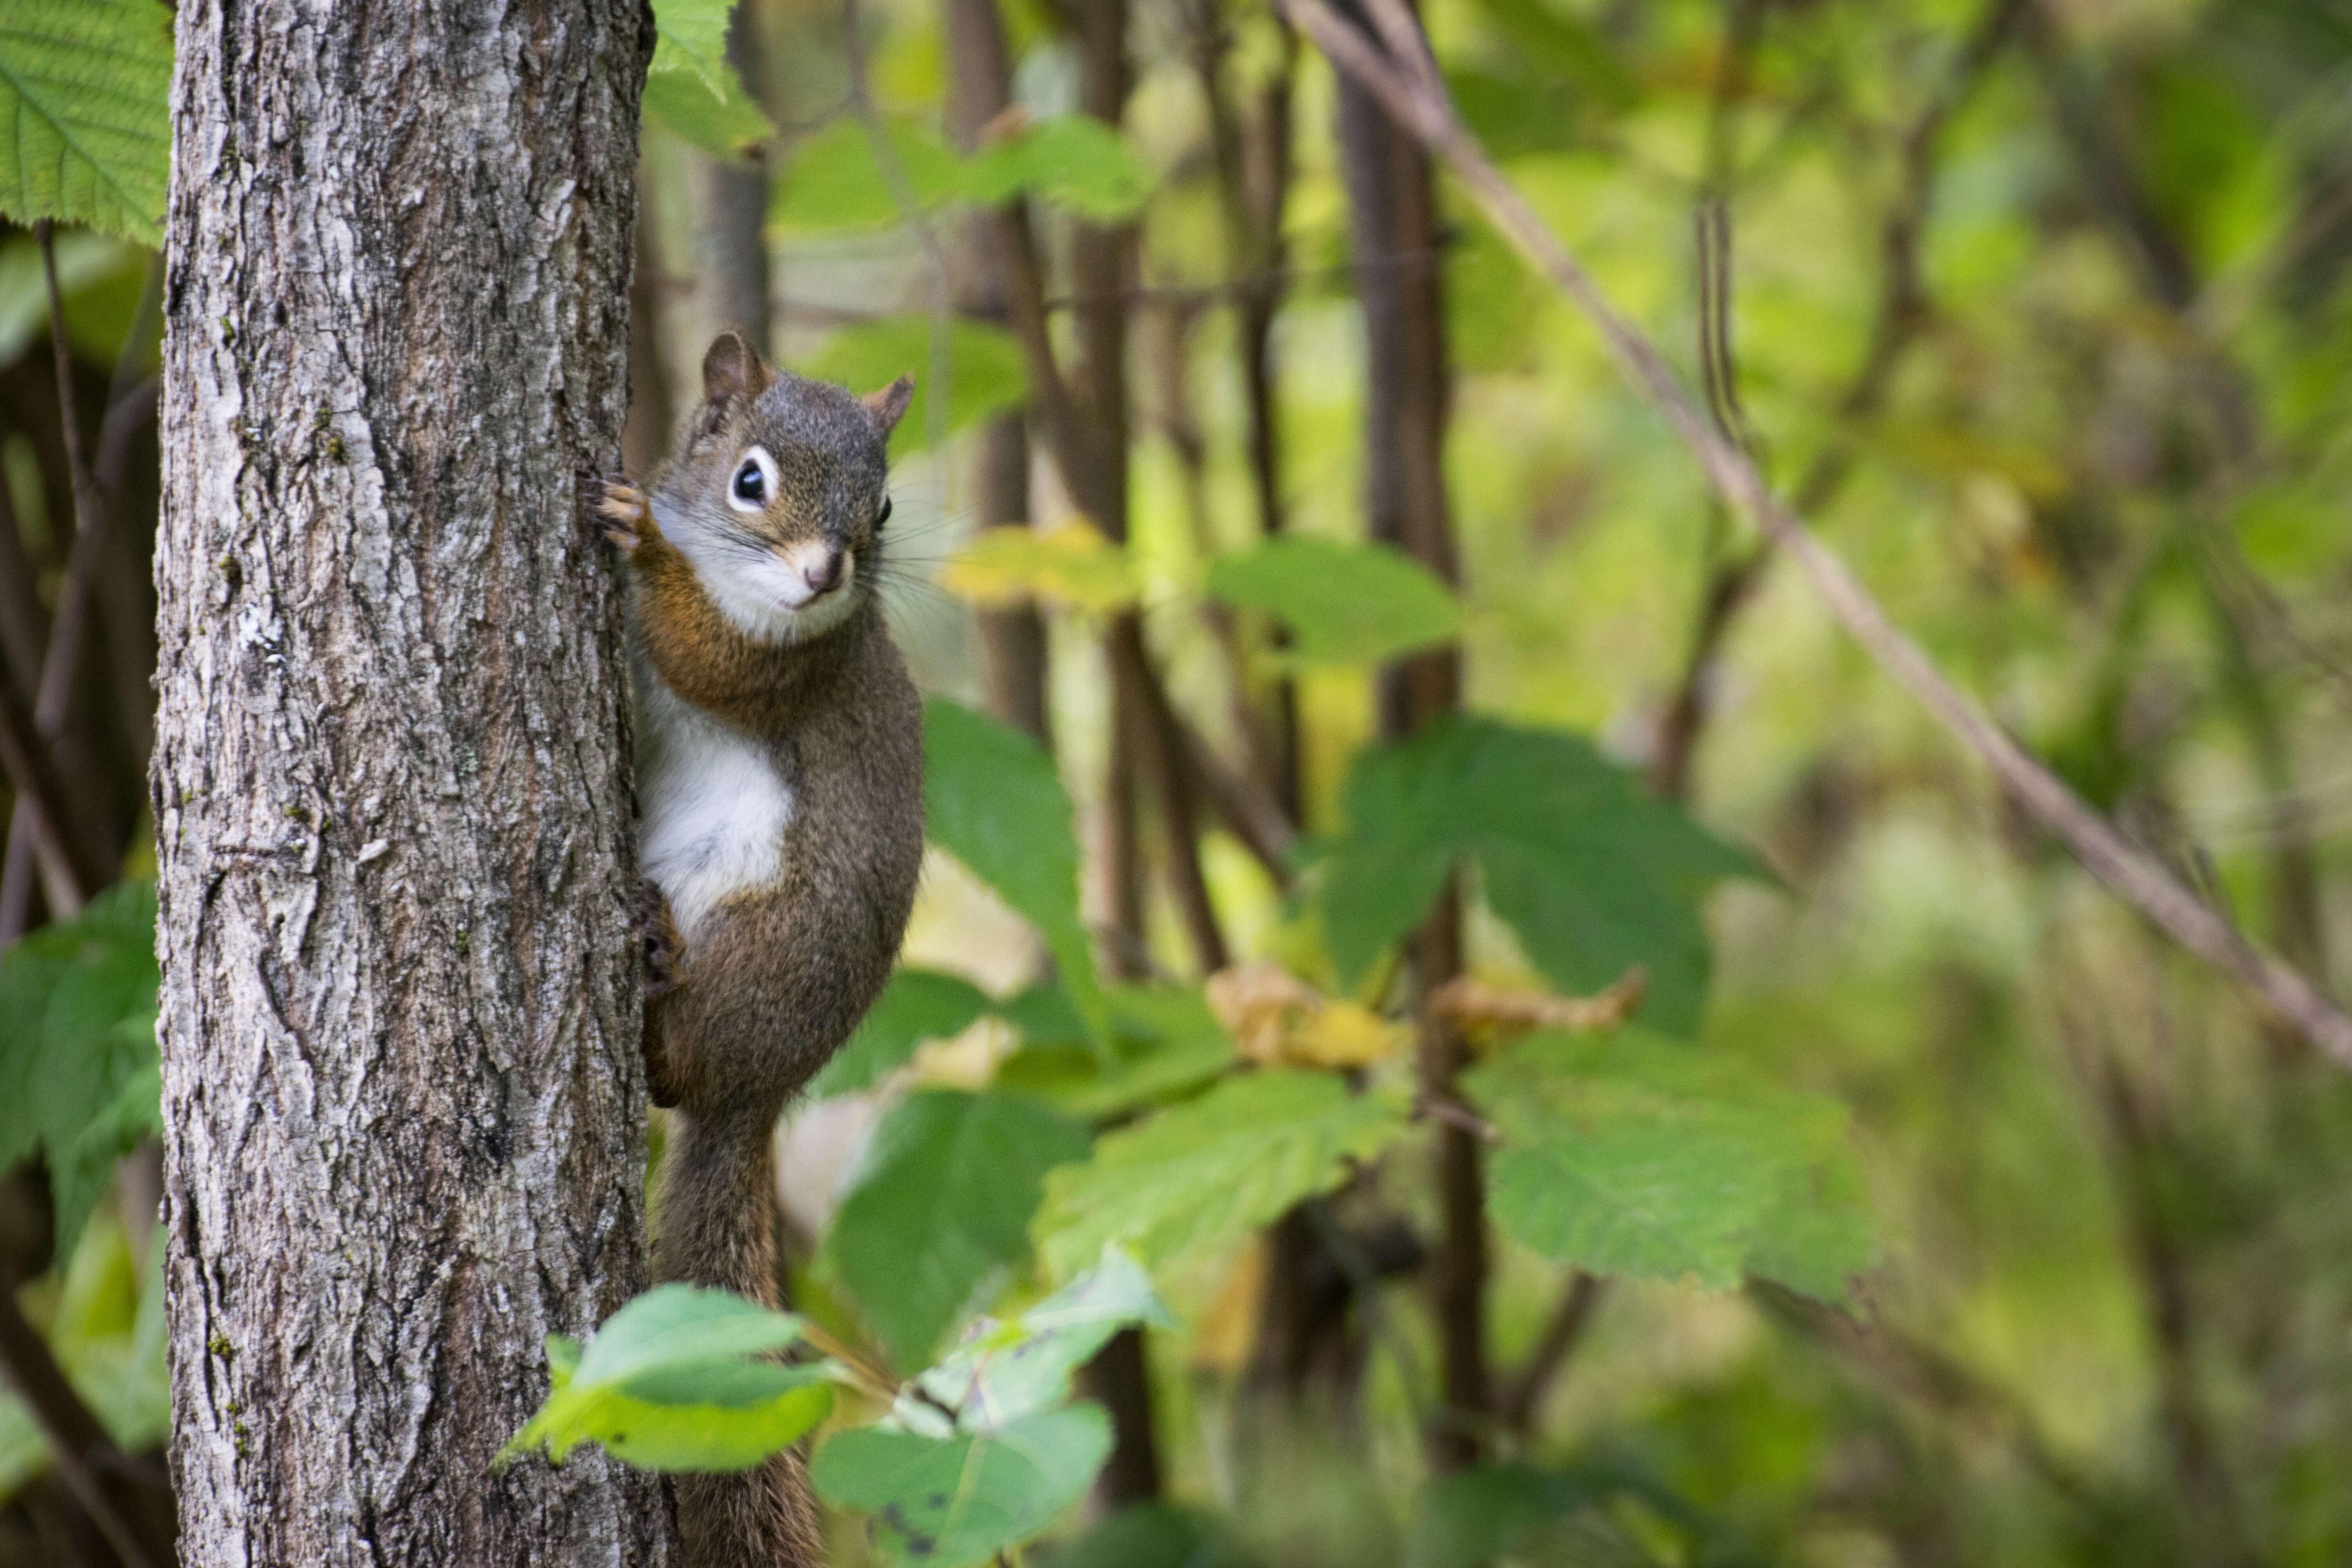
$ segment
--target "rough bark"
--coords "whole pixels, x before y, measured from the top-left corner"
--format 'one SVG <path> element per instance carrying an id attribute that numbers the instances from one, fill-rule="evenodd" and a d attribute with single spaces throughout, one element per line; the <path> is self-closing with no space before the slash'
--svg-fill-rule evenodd
<path id="1" fill-rule="evenodd" d="M 184 0 L 179 10 L 163 411 L 165 500 L 158 557 L 162 665 L 153 790 L 159 837 L 173 1469 L 187 1564 L 666 1563 L 671 1553 L 660 1485 L 593 1455 L 488 1468 L 546 1388 L 545 1334 L 586 1332 L 643 1285 L 644 1087 L 625 905 L 635 875 L 618 595 L 580 500 L 583 483 L 614 466 L 623 412 L 638 93 L 653 36 L 643 0 L 322 8 L 300 0 Z"/>

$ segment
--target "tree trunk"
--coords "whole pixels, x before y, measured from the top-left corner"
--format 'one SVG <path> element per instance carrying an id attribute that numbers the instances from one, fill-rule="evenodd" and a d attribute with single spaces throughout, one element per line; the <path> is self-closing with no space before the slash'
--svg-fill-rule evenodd
<path id="1" fill-rule="evenodd" d="M 725 330 L 740 331 L 764 358 L 773 356 L 770 260 L 765 232 L 770 180 L 764 148 L 756 148 L 738 157 L 722 159 L 698 153 L 692 155 L 698 166 L 697 237 L 698 286 L 706 316 L 696 344 L 706 344 Z M 738 5 L 730 20 L 726 55 L 756 102 L 761 99 L 766 78 L 755 5 Z"/>
<path id="2" fill-rule="evenodd" d="M 645 1098 L 626 902 L 635 877 L 616 575 L 583 514 L 581 485 L 614 466 L 623 412 L 638 93 L 653 35 L 643 0 L 322 8 L 299 0 L 184 0 L 179 11 L 163 412 L 165 501 L 158 563 L 162 670 L 153 786 L 159 837 L 173 1466 L 187 1564 L 666 1563 L 670 1532 L 659 1482 L 592 1454 L 491 1471 L 490 1460 L 547 1389 L 546 1334 L 583 1334 L 642 1286 Z"/>
<path id="3" fill-rule="evenodd" d="M 967 153 L 977 151 L 986 127 L 1011 103 L 1010 65 L 993 0 L 942 0 L 941 17 L 950 66 L 947 122 L 957 147 Z M 979 614 L 984 698 L 989 710 L 1051 748 L 1048 636 L 1043 615 L 1034 603 Z M 974 438 L 971 506 L 976 530 L 1027 523 L 1030 520 L 1030 447 L 1025 421 L 1015 412 L 985 423 Z M 960 312 L 999 322 L 1005 318 L 1008 284 L 1002 276 L 992 235 L 995 216 L 976 212 L 958 230 L 952 271 Z"/>
<path id="4" fill-rule="evenodd" d="M 1450 387 L 1435 186 L 1427 155 L 1370 94 L 1343 75 L 1339 92 L 1339 135 L 1358 293 L 1367 323 L 1366 503 L 1370 536 L 1404 551 L 1452 584 L 1459 581 L 1443 468 Z M 1481 1147 L 1473 1133 L 1448 1121 L 1435 1131 L 1435 1173 L 1444 1231 L 1431 1265 L 1433 1307 L 1438 1324 L 1444 1406 L 1427 1436 L 1431 1463 L 1441 1471 L 1473 1463 L 1483 1448 L 1491 1404 L 1485 1318 L 1487 1262 Z M 1459 652 L 1451 647 L 1401 661 L 1383 672 L 1381 689 L 1381 733 L 1396 740 L 1460 706 Z M 1409 945 L 1423 996 L 1461 973 L 1462 937 L 1458 878 Z M 1424 1010 L 1418 1028 L 1421 1093 L 1432 1101 L 1451 1101 L 1466 1051 L 1456 1029 Z"/>

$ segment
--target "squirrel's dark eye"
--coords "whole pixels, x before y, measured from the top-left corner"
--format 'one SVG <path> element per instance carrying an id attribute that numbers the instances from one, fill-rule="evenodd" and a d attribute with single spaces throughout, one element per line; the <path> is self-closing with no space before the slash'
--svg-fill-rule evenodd
<path id="1" fill-rule="evenodd" d="M 877 515 L 874 525 L 878 529 L 887 522 L 892 513 L 893 506 L 891 499 L 886 496 Z"/>
<path id="2" fill-rule="evenodd" d="M 757 461 L 746 459 L 733 477 L 731 492 L 734 499 L 755 505 L 763 505 L 767 500 L 765 477 Z"/>

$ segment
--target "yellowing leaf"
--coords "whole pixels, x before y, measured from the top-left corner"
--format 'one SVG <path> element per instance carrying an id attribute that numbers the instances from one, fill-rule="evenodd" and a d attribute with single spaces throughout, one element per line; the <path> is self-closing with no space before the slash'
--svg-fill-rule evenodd
<path id="1" fill-rule="evenodd" d="M 1328 998 L 1273 963 L 1262 961 L 1220 972 L 1207 981 L 1206 991 L 1210 1004 L 1245 1057 L 1260 1063 L 1343 1068 L 1365 1066 L 1393 1054 L 1411 1039 L 1411 1027 L 1388 1020 L 1357 1002 Z"/>
<path id="2" fill-rule="evenodd" d="M 1364 1067 L 1396 1053 L 1412 1037 L 1410 1026 L 1388 1020 L 1360 1003 L 1342 999 L 1327 1003 L 1294 1044 L 1291 1058 L 1301 1063 L 1329 1068 Z"/>
<path id="3" fill-rule="evenodd" d="M 1045 533 L 1020 525 L 985 530 L 942 568 L 939 580 L 947 589 L 977 605 L 992 608 L 1034 600 L 1101 616 L 1131 605 L 1141 595 L 1138 574 L 1124 548 L 1112 543 L 1089 523 L 1079 519 Z"/>

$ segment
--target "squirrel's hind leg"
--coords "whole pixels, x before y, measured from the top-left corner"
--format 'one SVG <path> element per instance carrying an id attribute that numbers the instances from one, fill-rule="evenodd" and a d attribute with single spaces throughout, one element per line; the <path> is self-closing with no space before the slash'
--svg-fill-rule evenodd
<path id="1" fill-rule="evenodd" d="M 665 1108 L 677 1106 L 679 1096 L 664 1043 L 665 999 L 678 988 L 682 942 L 667 894 L 655 880 L 645 879 L 632 906 L 632 926 L 642 950 L 642 981 L 646 1005 L 641 1044 L 653 1103 Z"/>

